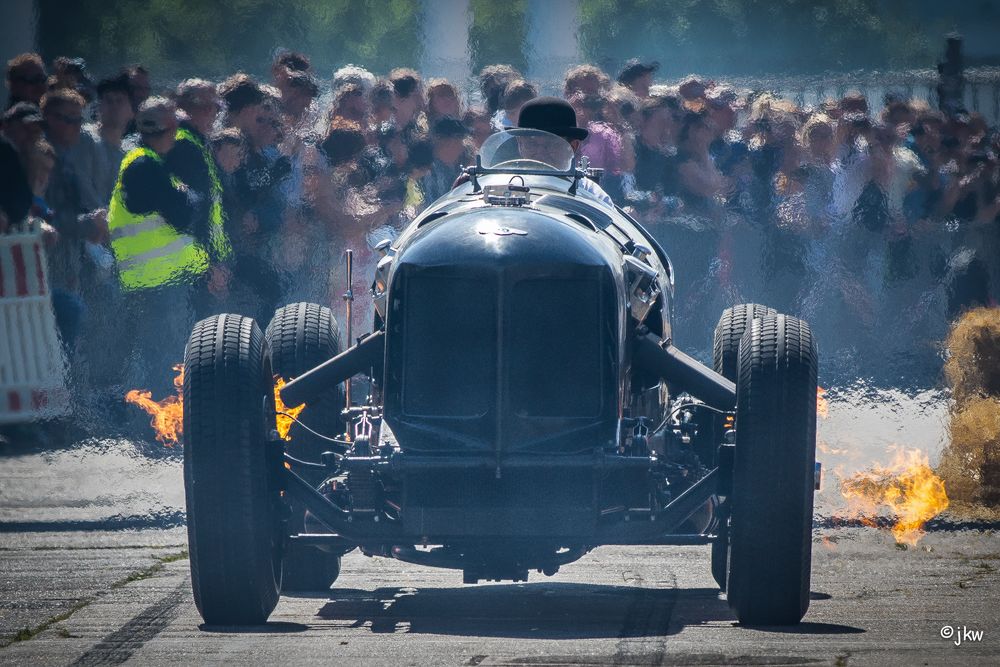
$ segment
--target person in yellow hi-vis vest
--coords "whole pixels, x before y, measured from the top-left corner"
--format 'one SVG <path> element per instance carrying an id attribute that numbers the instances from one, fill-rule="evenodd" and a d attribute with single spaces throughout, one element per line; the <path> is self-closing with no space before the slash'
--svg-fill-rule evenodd
<path id="1" fill-rule="evenodd" d="M 134 387 L 151 389 L 155 394 L 170 390 L 172 375 L 171 366 L 181 360 L 187 333 L 193 323 L 192 301 L 208 279 L 210 260 L 208 249 L 194 235 L 195 220 L 204 202 L 189 188 L 171 174 L 164 160 L 176 143 L 177 120 L 175 103 L 161 97 L 151 97 L 142 104 L 135 119 L 142 142 L 123 157 L 108 211 L 108 225 L 124 302 L 122 339 L 133 346 L 128 361 L 133 374 L 124 379 Z"/>
<path id="2" fill-rule="evenodd" d="M 193 235 L 202 242 L 209 254 L 213 267 L 208 284 L 208 290 L 197 299 L 196 310 L 199 317 L 206 316 L 219 310 L 219 300 L 225 298 L 231 273 L 227 265 L 233 253 L 225 231 L 224 209 L 222 204 L 223 188 L 217 164 L 208 144 L 207 138 L 221 109 L 221 101 L 212 82 L 201 79 L 187 79 L 177 86 L 175 99 L 181 113 L 174 147 L 164 159 L 171 174 L 187 185 L 203 202 L 194 221 Z"/>

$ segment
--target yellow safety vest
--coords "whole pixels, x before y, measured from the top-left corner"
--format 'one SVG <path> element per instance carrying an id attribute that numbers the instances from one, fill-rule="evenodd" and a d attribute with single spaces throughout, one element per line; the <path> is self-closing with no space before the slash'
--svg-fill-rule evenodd
<path id="1" fill-rule="evenodd" d="M 108 210 L 108 224 L 111 236 L 111 245 L 117 260 L 119 276 L 123 288 L 128 291 L 153 288 L 174 283 L 185 282 L 205 272 L 209 265 L 208 255 L 192 236 L 179 232 L 165 220 L 159 212 L 138 215 L 128 210 L 123 196 L 123 176 L 131 164 L 137 159 L 144 156 L 163 164 L 162 158 L 148 147 L 136 147 L 123 158 Z"/>
<path id="2" fill-rule="evenodd" d="M 208 169 L 211 185 L 211 203 L 209 223 L 209 236 L 213 251 L 218 259 L 227 259 L 231 253 L 231 247 L 224 229 L 224 213 L 222 203 L 223 187 L 218 175 L 215 161 L 207 146 L 197 135 L 186 128 L 181 127 L 177 130 L 176 141 L 189 141 L 199 150 Z"/>

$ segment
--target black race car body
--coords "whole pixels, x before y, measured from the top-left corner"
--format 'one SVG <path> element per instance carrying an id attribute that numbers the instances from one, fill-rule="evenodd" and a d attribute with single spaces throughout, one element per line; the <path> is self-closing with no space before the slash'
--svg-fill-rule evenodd
<path id="1" fill-rule="evenodd" d="M 731 569 L 741 617 L 750 620 L 800 619 L 808 602 L 808 561 L 814 467 L 815 415 L 815 352 L 805 324 L 751 304 L 726 310 L 716 333 L 715 368 L 705 367 L 672 345 L 673 270 L 665 252 L 644 228 L 605 197 L 563 139 L 531 129 L 493 134 L 460 185 L 412 221 L 395 240 L 384 242 L 371 290 L 376 312 L 373 329 L 348 349 L 303 373 L 300 367 L 280 394 L 285 405 L 306 405 L 300 422 L 318 424 L 332 388 L 358 374 L 369 378 L 367 399 L 344 410 L 346 436 L 319 440 L 310 451 L 280 444 L 273 484 L 304 520 L 283 523 L 287 544 L 316 547 L 335 557 L 357 547 L 368 554 L 463 570 L 465 580 L 525 580 L 530 569 L 550 574 L 597 546 L 609 544 L 713 544 L 713 572 L 724 589 Z M 760 545 L 748 530 L 749 522 L 733 523 L 735 505 L 763 510 L 774 499 L 771 518 L 795 525 L 787 550 L 797 578 L 786 583 L 782 600 L 758 611 L 760 568 L 789 566 L 754 551 Z M 320 306 L 302 306 L 267 329 L 272 348 L 302 339 L 302 349 L 328 335 L 308 323 Z M 800 397 L 812 391 L 812 407 Z"/>

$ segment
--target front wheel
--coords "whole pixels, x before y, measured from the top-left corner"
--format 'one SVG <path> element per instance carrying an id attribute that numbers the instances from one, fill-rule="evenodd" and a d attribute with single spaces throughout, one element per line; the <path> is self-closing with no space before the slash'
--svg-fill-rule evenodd
<path id="1" fill-rule="evenodd" d="M 283 535 L 280 514 L 280 495 L 273 473 L 280 462 L 269 449 L 269 435 L 275 424 L 270 354 L 262 332 L 251 318 L 223 314 L 203 320 L 195 326 L 185 350 L 183 393 L 184 471 L 188 536 L 193 593 L 197 608 L 206 623 L 214 625 L 252 625 L 264 623 L 277 604 L 280 590 Z"/>
<path id="2" fill-rule="evenodd" d="M 816 423 L 817 352 L 807 323 L 786 315 L 767 315 L 751 320 L 740 344 L 737 390 L 736 437 L 731 508 L 727 598 L 741 623 L 752 625 L 790 625 L 800 622 L 809 605 Z"/>

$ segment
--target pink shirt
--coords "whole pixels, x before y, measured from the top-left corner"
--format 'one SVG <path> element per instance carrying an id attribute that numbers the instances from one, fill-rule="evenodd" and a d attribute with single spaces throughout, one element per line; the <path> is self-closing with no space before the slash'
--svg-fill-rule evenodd
<path id="1" fill-rule="evenodd" d="M 589 135 L 580 147 L 580 154 L 589 158 L 591 167 L 601 168 L 610 173 L 618 174 L 621 170 L 623 148 L 621 136 L 610 126 L 602 122 L 590 122 L 587 127 Z"/>

